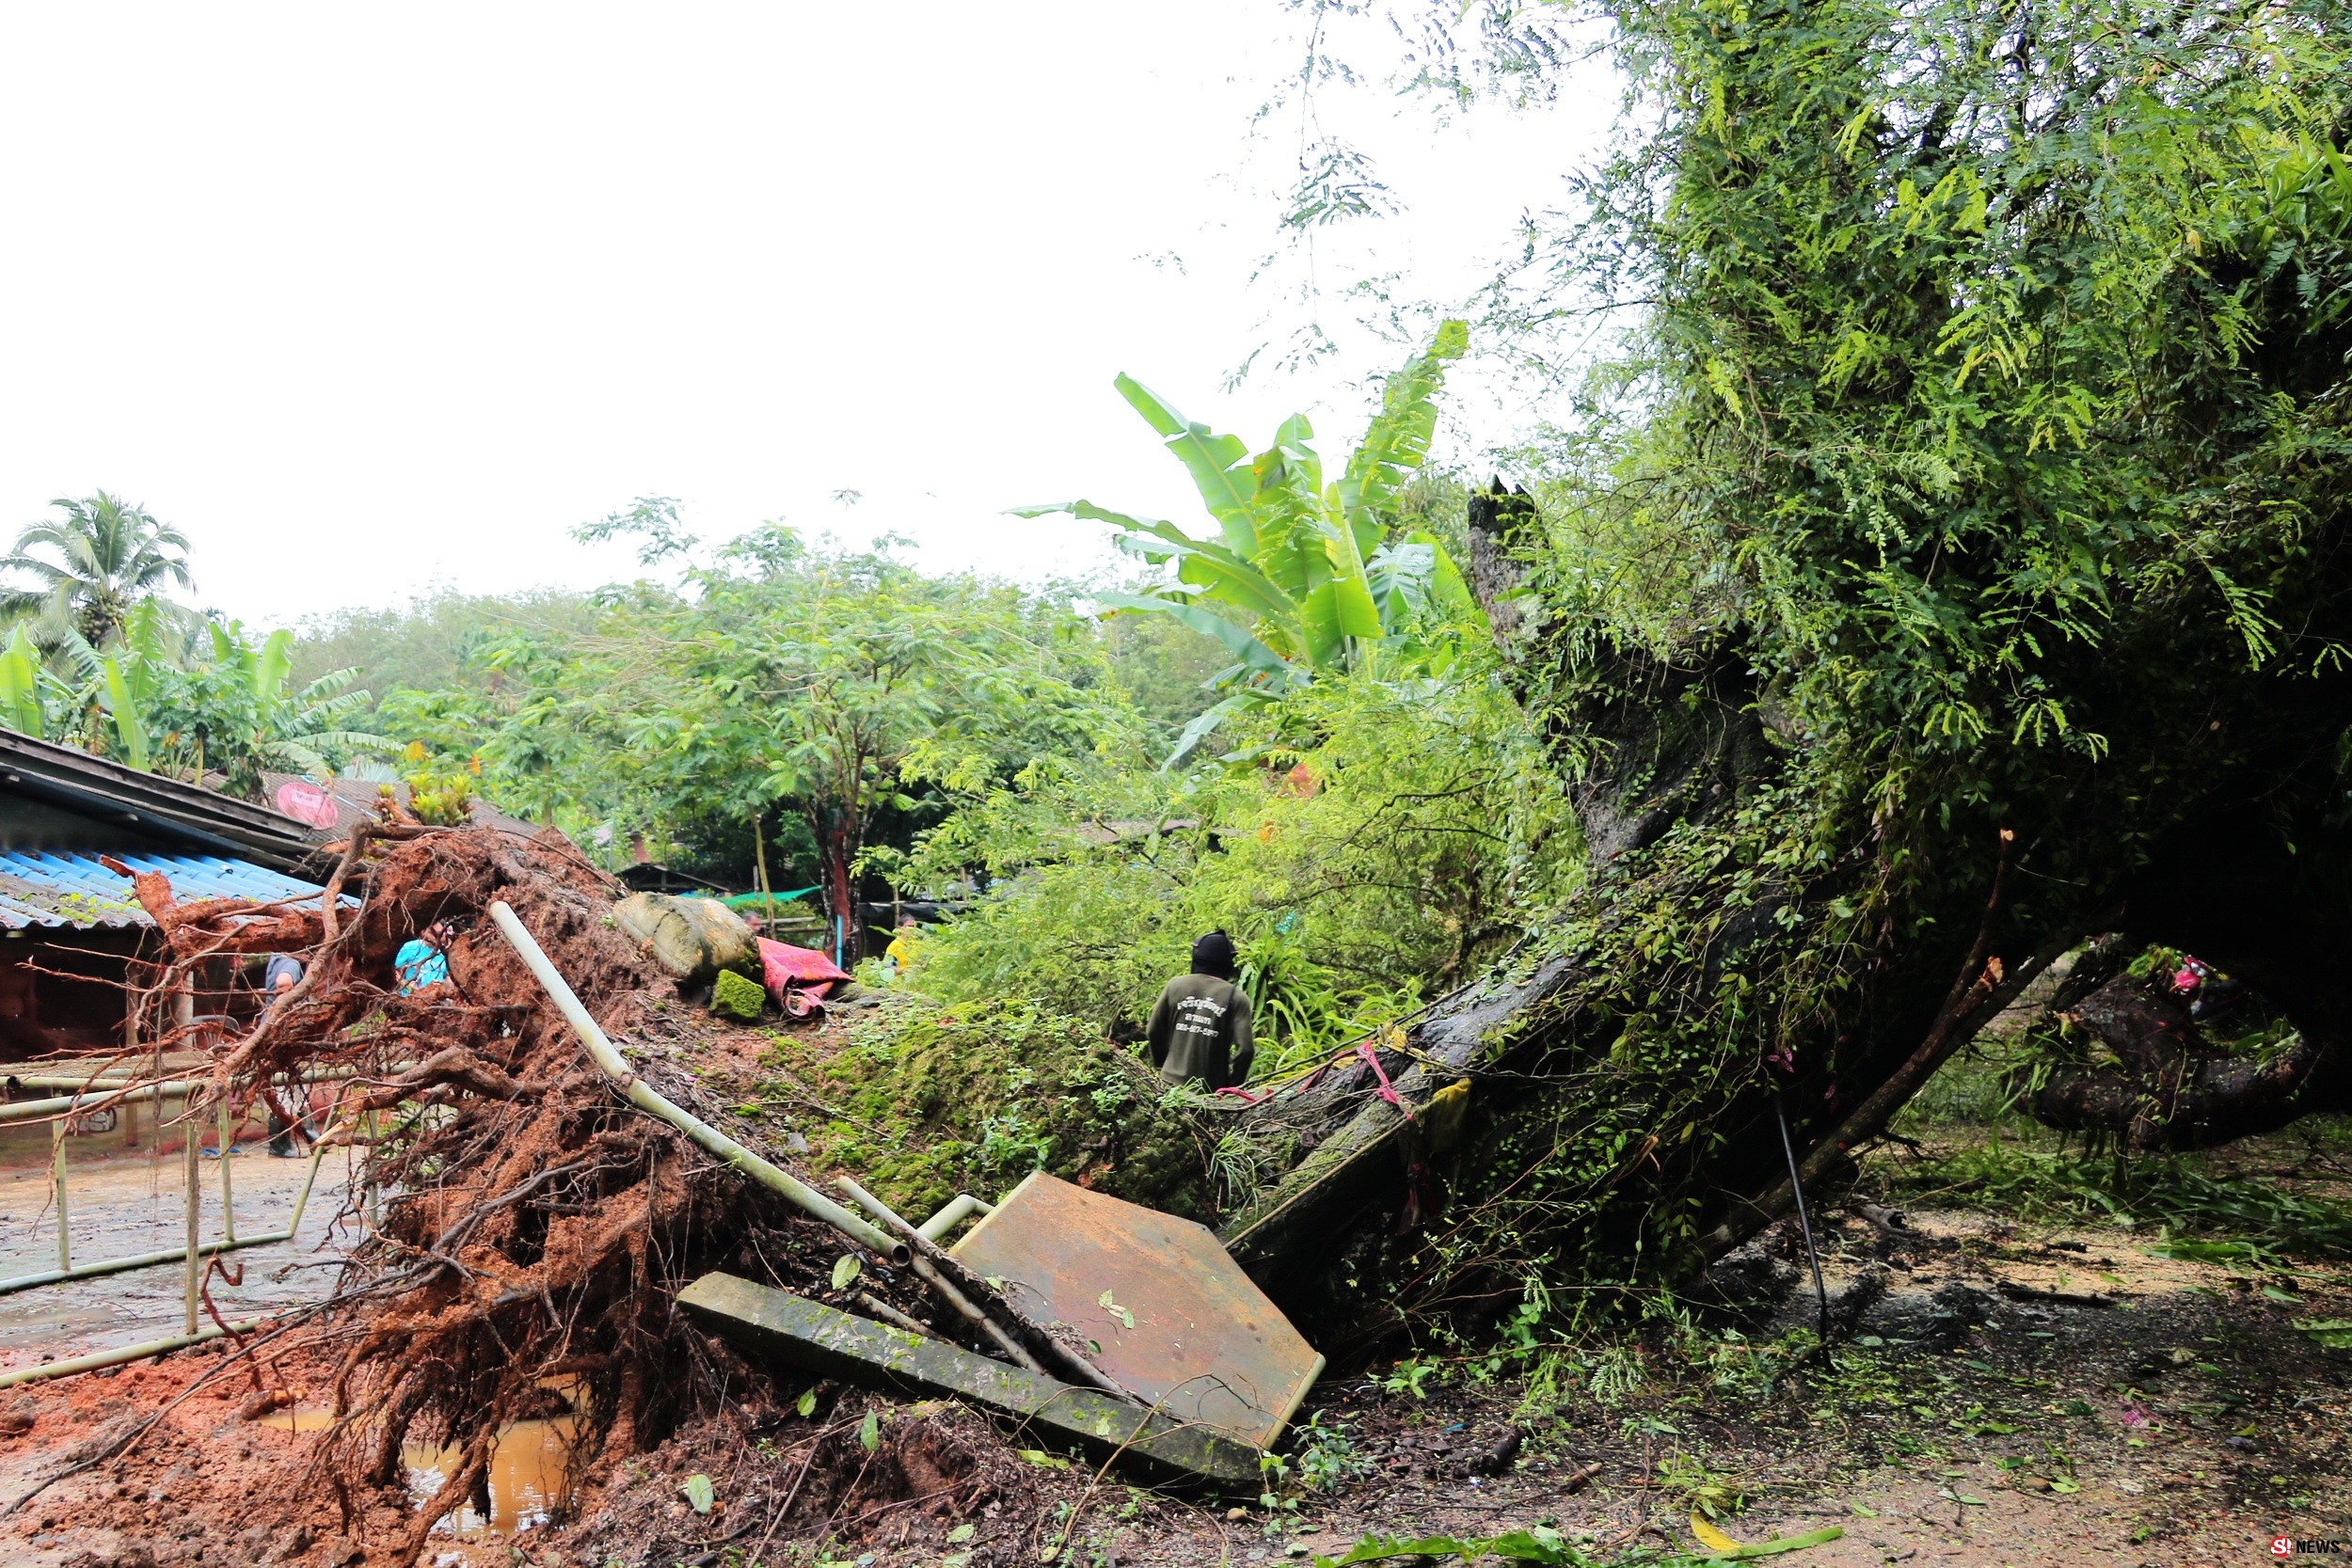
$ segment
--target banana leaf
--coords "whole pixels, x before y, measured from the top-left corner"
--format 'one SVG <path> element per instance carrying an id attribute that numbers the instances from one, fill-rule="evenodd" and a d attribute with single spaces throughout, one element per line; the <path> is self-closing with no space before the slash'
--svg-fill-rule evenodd
<path id="1" fill-rule="evenodd" d="M 1249 670 L 1278 674 L 1288 674 L 1290 664 L 1277 652 L 1242 626 L 1205 609 L 1167 598 L 1125 594 L 1099 594 L 1097 602 L 1111 609 L 1166 614 L 1192 629 L 1216 639 Z"/>
<path id="2" fill-rule="evenodd" d="M 1171 752 L 1162 765 L 1162 771 L 1171 771 L 1184 766 L 1224 721 L 1234 715 L 1263 704 L 1268 699 L 1258 691 L 1245 689 L 1229 695 L 1191 721 L 1181 733 Z"/>
<path id="3" fill-rule="evenodd" d="M 1248 448 L 1235 436 L 1213 433 L 1205 426 L 1188 420 L 1151 390 L 1122 372 L 1115 378 L 1115 388 L 1166 440 L 1167 447 L 1184 463 L 1229 546 L 1246 559 L 1254 556 L 1258 545 L 1250 501 L 1256 487 L 1248 465 Z"/>
<path id="4" fill-rule="evenodd" d="M 40 660 L 21 622 L 12 628 L 4 652 L 0 650 L 0 722 L 18 732 L 36 738 L 42 738 L 46 717 L 40 691 Z"/>
<path id="5" fill-rule="evenodd" d="M 1399 492 L 1426 460 L 1436 425 L 1438 397 L 1442 388 L 1445 363 L 1466 354 L 1469 341 L 1467 323 L 1450 319 L 1440 323 L 1428 348 L 1391 376 L 1383 394 L 1383 406 L 1351 457 L 1340 486 L 1342 501 L 1359 552 L 1368 553 L 1376 548 L 1394 512 Z"/>
<path id="6" fill-rule="evenodd" d="M 109 708 L 125 763 L 143 771 L 151 768 L 146 720 L 133 682 L 113 655 L 102 658 L 102 670 Z"/>

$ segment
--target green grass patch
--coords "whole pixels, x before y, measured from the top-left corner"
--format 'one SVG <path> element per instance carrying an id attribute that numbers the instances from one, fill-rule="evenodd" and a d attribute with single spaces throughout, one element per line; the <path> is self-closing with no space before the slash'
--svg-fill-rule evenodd
<path id="1" fill-rule="evenodd" d="M 2293 1193 L 2272 1182 L 2220 1173 L 2199 1155 L 2087 1156 L 2026 1148 L 1997 1136 L 1915 1161 L 1882 1154 L 1872 1159 L 1872 1173 L 1884 1182 L 1891 1196 L 1915 1205 L 1959 1207 L 1998 1212 L 2029 1220 L 2059 1222 L 2104 1221 L 2171 1235 L 2226 1237 L 2256 1262 L 2255 1254 L 2352 1256 L 2352 1204 Z"/>

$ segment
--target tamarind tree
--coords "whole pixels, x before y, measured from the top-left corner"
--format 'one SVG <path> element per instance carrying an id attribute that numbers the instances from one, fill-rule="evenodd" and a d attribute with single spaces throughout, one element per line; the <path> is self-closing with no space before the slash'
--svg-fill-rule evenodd
<path id="1" fill-rule="evenodd" d="M 1538 945 L 1422 1019 L 1386 1064 L 1408 1105 L 1467 1073 L 1469 1095 L 1410 1119 L 1359 1079 L 1319 1088 L 1309 1154 L 1226 1231 L 1236 1251 L 1301 1309 L 1372 1331 L 1421 1314 L 1489 1312 L 1529 1295 L 1685 1275 L 1785 1210 L 1784 1115 L 1808 1178 L 1824 1177 L 2026 983 L 2096 932 L 2177 944 L 2255 984 L 2296 1026 L 2304 1078 L 2344 1073 L 2352 1018 L 2352 583 L 2344 546 L 2352 459 L 2344 12 L 2341 5 L 1665 0 L 1607 5 L 1641 131 L 1585 185 L 1586 211 L 1533 237 L 1550 272 L 1530 312 L 1601 298 L 1639 322 L 1582 392 L 1572 434 L 1529 495 L 1499 487 L 1472 499 L 1470 578 L 1576 799 L 1591 871 Z"/>

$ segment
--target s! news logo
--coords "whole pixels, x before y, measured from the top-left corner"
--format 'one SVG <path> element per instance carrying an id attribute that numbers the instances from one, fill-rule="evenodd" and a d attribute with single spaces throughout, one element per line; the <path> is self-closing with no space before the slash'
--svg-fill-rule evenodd
<path id="1" fill-rule="evenodd" d="M 2280 1559 L 2301 1555 L 2341 1555 L 2352 1553 L 2352 1540 L 2337 1539 L 2317 1539 L 2298 1540 L 2281 1535 L 2272 1537 L 2269 1544 L 2271 1555 Z"/>

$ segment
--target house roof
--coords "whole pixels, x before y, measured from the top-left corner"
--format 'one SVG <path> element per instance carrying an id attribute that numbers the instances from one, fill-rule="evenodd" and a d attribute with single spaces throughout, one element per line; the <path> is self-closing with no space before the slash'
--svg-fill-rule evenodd
<path id="1" fill-rule="evenodd" d="M 88 855 L 33 852 L 0 853 L 0 927 L 17 929 L 31 926 L 82 928 L 151 927 L 153 923 L 133 895 L 131 882 Z M 135 870 L 161 872 L 170 879 L 173 895 L 184 901 L 214 896 L 270 900 L 320 896 L 323 889 L 243 860 L 233 858 L 125 854 L 116 858 Z"/>
<path id="2" fill-rule="evenodd" d="M 699 888 L 712 895 L 724 896 L 736 891 L 718 883 L 651 861 L 640 861 L 624 867 L 617 875 L 620 880 L 632 891 L 675 894 Z"/>
<path id="3" fill-rule="evenodd" d="M 243 860 L 281 874 L 297 870 L 317 852 L 317 841 L 300 825 L 270 808 L 97 757 L 78 750 L 0 728 L 0 796 L 14 795 L 135 832 L 142 841 L 155 841 L 200 855 Z"/>
<path id="4" fill-rule="evenodd" d="M 410 805 L 412 787 L 405 780 L 387 784 L 372 780 L 339 778 L 326 783 L 287 773 L 262 772 L 263 792 L 271 800 L 282 800 L 287 786 L 295 785 L 312 793 L 324 788 L 328 794 L 337 819 L 331 827 L 294 820 L 294 830 L 317 844 L 342 839 L 362 823 L 376 820 L 381 791 L 389 788 L 403 807 Z M 472 826 L 501 829 L 532 836 L 539 831 L 538 826 L 501 812 L 477 796 L 470 803 L 469 813 Z"/>

